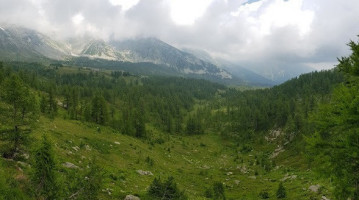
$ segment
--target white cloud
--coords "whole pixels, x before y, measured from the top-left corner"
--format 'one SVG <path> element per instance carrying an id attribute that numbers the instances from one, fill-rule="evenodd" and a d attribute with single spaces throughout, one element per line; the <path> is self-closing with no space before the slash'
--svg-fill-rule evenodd
<path id="1" fill-rule="evenodd" d="M 170 10 L 171 17 L 174 22 L 179 25 L 191 25 L 195 23 L 195 20 L 202 16 L 205 12 L 208 7 L 213 1 L 214 0 L 168 0 L 170 7 L 171 12 Z"/>
<path id="2" fill-rule="evenodd" d="M 293 26 L 298 28 L 299 34 L 302 36 L 308 33 L 311 29 L 311 25 L 314 18 L 314 10 L 304 9 L 303 6 L 303 0 L 291 0 L 287 1 L 281 0 L 263 0 L 251 3 L 246 3 L 240 6 L 237 11 L 231 13 L 232 16 L 236 17 L 240 17 L 246 21 L 248 26 L 253 30 L 262 35 L 267 35 L 271 34 L 273 29 L 278 28 L 289 26 Z"/>
<path id="3" fill-rule="evenodd" d="M 109 0 L 109 2 L 113 5 L 117 6 L 121 6 L 124 11 L 126 11 L 133 7 L 133 6 L 137 5 L 140 0 Z"/>
<path id="4" fill-rule="evenodd" d="M 81 13 L 79 13 L 75 15 L 72 17 L 72 20 L 73 24 L 78 25 L 82 23 L 85 18 L 84 17 Z"/>

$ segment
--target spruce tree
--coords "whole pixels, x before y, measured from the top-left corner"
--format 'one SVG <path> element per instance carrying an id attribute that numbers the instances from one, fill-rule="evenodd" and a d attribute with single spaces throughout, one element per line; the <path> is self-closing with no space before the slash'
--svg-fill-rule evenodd
<path id="1" fill-rule="evenodd" d="M 38 198 L 49 199 L 56 199 L 58 196 L 58 186 L 57 179 L 55 171 L 56 164 L 54 158 L 54 154 L 52 149 L 52 145 L 45 135 L 43 136 L 41 144 L 39 148 L 35 152 L 34 157 L 33 170 L 32 179 L 35 192 Z"/>
<path id="2" fill-rule="evenodd" d="M 34 94 L 30 91 L 29 87 L 25 84 L 19 76 L 12 74 L 9 78 L 5 79 L 2 85 L 2 89 L 0 94 L 2 100 L 6 103 L 10 105 L 8 112 L 1 117 L 5 117 L 1 120 L 12 127 L 12 131 L 10 131 L 8 137 L 12 145 L 10 152 L 6 153 L 6 157 L 13 157 L 16 152 L 22 143 L 26 140 L 29 126 L 33 125 L 33 122 L 37 119 L 38 105 L 37 100 Z"/>
<path id="3" fill-rule="evenodd" d="M 353 53 L 348 57 L 344 57 L 339 60 L 338 68 L 347 74 L 346 82 L 337 87 L 333 93 L 329 103 L 320 105 L 318 110 L 311 117 L 311 121 L 315 126 L 316 132 L 307 140 L 308 144 L 308 150 L 309 156 L 314 158 L 315 165 L 318 172 L 325 177 L 331 179 L 332 183 L 335 187 L 334 193 L 337 199 L 359 199 L 359 161 L 359 108 L 359 44 L 352 41 L 349 44 Z"/>
<path id="4" fill-rule="evenodd" d="M 286 191 L 284 187 L 282 182 L 281 182 L 278 187 L 276 194 L 277 198 L 280 199 L 285 198 L 286 196 Z"/>

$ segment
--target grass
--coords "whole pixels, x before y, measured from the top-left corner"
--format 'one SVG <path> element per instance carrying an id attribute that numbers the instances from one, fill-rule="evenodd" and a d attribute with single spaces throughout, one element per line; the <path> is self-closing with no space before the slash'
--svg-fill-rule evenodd
<path id="1" fill-rule="evenodd" d="M 126 194 L 136 194 L 143 197 L 154 177 L 165 179 L 169 176 L 173 176 L 180 189 L 185 191 L 190 199 L 205 199 L 204 194 L 207 188 L 211 188 L 213 183 L 219 181 L 225 185 L 225 193 L 228 199 L 260 199 L 259 193 L 265 191 L 269 193 L 269 199 L 275 199 L 275 193 L 280 182 L 285 177 L 296 177 L 284 179 L 283 184 L 287 192 L 287 199 L 318 199 L 322 195 L 331 196 L 327 189 L 322 190 L 319 195 L 308 190 L 308 186 L 317 184 L 324 185 L 329 184 L 317 182 L 311 171 L 304 167 L 305 159 L 293 154 L 290 150 L 281 153 L 275 160 L 276 165 L 268 173 L 258 162 L 265 152 L 270 153 L 276 148 L 276 143 L 261 142 L 251 144 L 253 150 L 246 153 L 239 152 L 240 148 L 235 141 L 223 140 L 217 133 L 209 133 L 197 136 L 171 135 L 166 134 L 147 124 L 147 129 L 151 139 L 140 139 L 125 135 L 108 127 L 58 117 L 53 120 L 45 117 L 41 117 L 36 129 L 32 133 L 33 142 L 31 149 L 35 149 L 43 134 L 47 135 L 53 144 L 57 163 L 59 169 L 73 171 L 85 169 L 90 161 L 94 160 L 104 169 L 104 183 L 101 194 L 101 199 L 123 199 Z M 14 170 L 14 165 L 25 169 L 25 174 L 30 173 L 30 168 L 23 167 L 13 161 L 4 161 L 4 170 L 15 176 L 22 174 L 19 170 Z M 80 169 L 66 169 L 61 165 L 66 162 L 70 162 L 76 165 Z M 155 176 L 146 175 L 140 175 L 137 170 L 151 171 Z M 244 173 L 244 165 L 248 172 Z"/>

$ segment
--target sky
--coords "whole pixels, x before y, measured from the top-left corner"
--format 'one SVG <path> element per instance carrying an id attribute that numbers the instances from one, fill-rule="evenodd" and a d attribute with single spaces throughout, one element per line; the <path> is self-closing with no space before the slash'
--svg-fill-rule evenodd
<path id="1" fill-rule="evenodd" d="M 90 36 L 106 40 L 113 39 L 119 40 L 138 37 L 155 37 L 179 48 L 187 48 L 203 50 L 218 59 L 224 59 L 245 67 L 254 69 L 265 68 L 272 68 L 276 66 L 291 67 L 311 67 L 317 69 L 325 69 L 333 67 L 336 63 L 337 57 L 346 56 L 350 52 L 346 44 L 351 40 L 357 41 L 359 33 L 359 0 L 227 0 L 66 0 L 0 0 L 0 23 L 14 24 L 28 27 L 52 36 L 63 39 L 76 36 L 80 37 Z"/>

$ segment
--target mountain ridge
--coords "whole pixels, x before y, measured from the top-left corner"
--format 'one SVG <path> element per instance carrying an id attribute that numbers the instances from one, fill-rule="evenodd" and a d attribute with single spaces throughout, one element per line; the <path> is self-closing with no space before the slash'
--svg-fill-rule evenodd
<path id="1" fill-rule="evenodd" d="M 34 30 L 13 25 L 1 26 L 0 33 L 0 59 L 7 61 L 26 61 L 37 62 L 35 61 L 53 60 L 63 62 L 85 60 L 78 58 L 86 57 L 92 60 L 101 59 L 106 61 L 137 63 L 152 63 L 160 66 L 169 68 L 168 71 L 175 75 L 180 76 L 196 78 L 201 78 L 230 85 L 261 85 L 261 83 L 246 79 L 246 75 L 241 76 L 235 75 L 226 69 L 215 64 L 208 60 L 203 59 L 192 53 L 178 49 L 156 38 L 142 38 L 122 40 L 110 40 L 108 41 L 96 39 L 84 39 L 74 38 L 65 42 L 60 42 Z M 85 65 L 90 61 L 86 61 L 80 65 Z M 144 67 L 141 71 L 146 71 Z M 158 71 L 158 69 L 154 70 L 148 69 L 153 71 Z"/>

